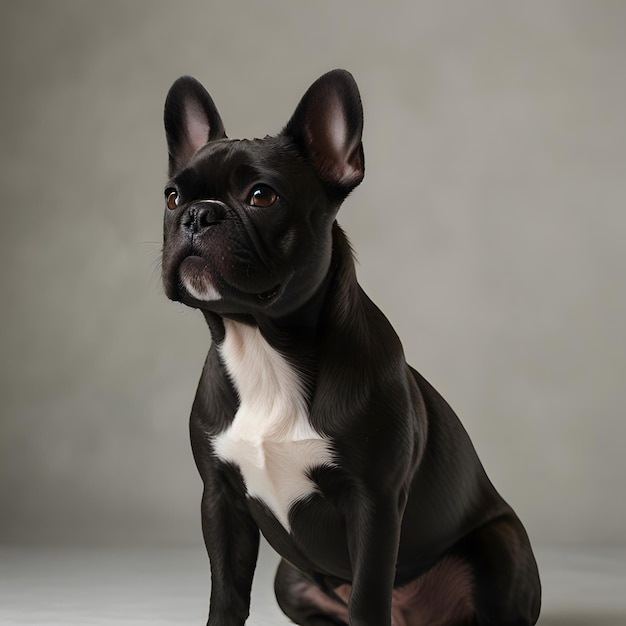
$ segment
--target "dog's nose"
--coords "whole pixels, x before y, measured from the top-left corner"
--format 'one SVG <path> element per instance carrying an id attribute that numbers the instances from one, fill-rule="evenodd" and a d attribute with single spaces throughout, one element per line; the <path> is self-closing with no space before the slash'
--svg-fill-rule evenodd
<path id="1" fill-rule="evenodd" d="M 226 210 L 224 206 L 221 202 L 213 201 L 201 201 L 193 204 L 188 207 L 181 221 L 181 226 L 195 235 L 200 233 L 210 227 L 223 222 L 226 216 Z"/>

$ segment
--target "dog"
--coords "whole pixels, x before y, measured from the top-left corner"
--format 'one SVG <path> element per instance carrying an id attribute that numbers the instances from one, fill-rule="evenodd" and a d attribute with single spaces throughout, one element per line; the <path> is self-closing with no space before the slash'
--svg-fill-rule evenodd
<path id="1" fill-rule="evenodd" d="M 261 533 L 282 558 L 274 581 L 278 605 L 293 622 L 304 626 L 347 624 L 354 626 L 525 626 L 537 623 L 541 590 L 536 562 L 524 526 L 491 484 L 459 419 L 432 386 L 406 362 L 402 346 L 389 321 L 358 285 L 351 246 L 335 218 L 342 203 L 364 177 L 363 110 L 357 85 L 349 72 L 338 69 L 324 74 L 308 89 L 280 134 L 252 140 L 229 140 L 214 101 L 200 83 L 187 75 L 176 80 L 166 98 L 164 118 L 169 157 L 169 178 L 165 190 L 162 278 L 166 297 L 202 311 L 212 339 L 189 419 L 194 462 L 203 480 L 202 529 L 212 571 L 208 625 L 235 626 L 246 622 Z"/>

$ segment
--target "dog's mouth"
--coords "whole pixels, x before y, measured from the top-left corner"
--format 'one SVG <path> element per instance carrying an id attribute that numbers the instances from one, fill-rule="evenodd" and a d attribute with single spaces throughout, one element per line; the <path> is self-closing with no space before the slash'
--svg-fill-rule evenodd
<path id="1" fill-rule="evenodd" d="M 259 292 L 239 287 L 226 280 L 219 272 L 215 273 L 207 261 L 200 256 L 190 255 L 183 260 L 178 269 L 178 292 L 181 300 L 193 306 L 197 306 L 201 302 L 203 307 L 214 305 L 220 302 L 238 302 L 241 306 L 248 302 L 248 306 L 256 302 L 265 307 L 277 300 L 281 292 L 282 283 L 278 283 L 270 288 Z"/>
<path id="2" fill-rule="evenodd" d="M 274 299 L 278 295 L 281 286 L 280 283 L 271 289 L 257 294 L 256 298 L 262 301 L 268 302 Z"/>

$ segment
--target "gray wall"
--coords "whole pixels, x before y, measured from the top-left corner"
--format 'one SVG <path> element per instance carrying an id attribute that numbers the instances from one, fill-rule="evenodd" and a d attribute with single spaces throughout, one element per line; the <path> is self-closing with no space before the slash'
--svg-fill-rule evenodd
<path id="1" fill-rule="evenodd" d="M 626 368 L 625 336 L 626 202 L 626 4 L 618 1 L 440 2 L 173 2 L 36 2 L 22 0 L 2 3 L 0 44 L 2 221 L 0 231 L 0 541 L 197 541 L 199 484 L 187 442 L 187 416 L 209 338 L 200 315 L 165 300 L 158 275 L 166 154 L 161 117 L 165 93 L 176 76 L 189 72 L 203 81 L 216 100 L 231 136 L 260 136 L 280 130 L 306 88 L 318 75 L 336 66 L 351 69 L 361 87 L 365 108 L 366 179 L 339 213 L 358 253 L 360 281 L 399 330 L 410 362 L 435 384 L 462 417 L 496 486 L 519 511 L 535 543 L 580 542 L 617 543 L 626 539 L 623 379 Z"/>

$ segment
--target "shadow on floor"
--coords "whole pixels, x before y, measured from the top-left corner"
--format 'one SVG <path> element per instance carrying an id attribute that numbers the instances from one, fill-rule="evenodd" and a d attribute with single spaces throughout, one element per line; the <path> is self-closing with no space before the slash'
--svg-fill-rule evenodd
<path id="1" fill-rule="evenodd" d="M 624 626 L 626 623 L 626 614 L 584 614 L 576 613 L 578 614 L 541 617 L 536 626 Z"/>

